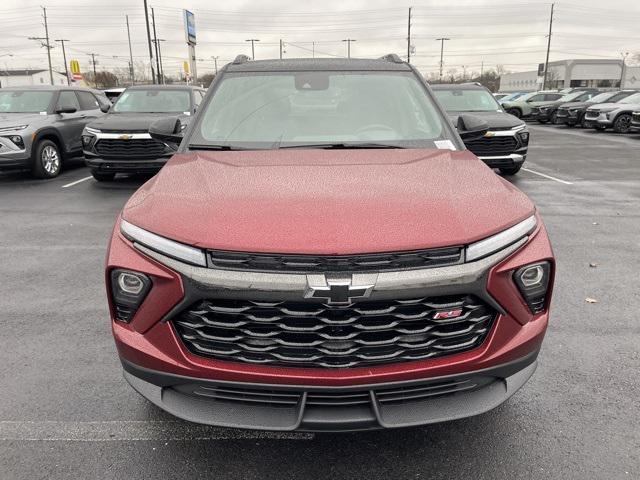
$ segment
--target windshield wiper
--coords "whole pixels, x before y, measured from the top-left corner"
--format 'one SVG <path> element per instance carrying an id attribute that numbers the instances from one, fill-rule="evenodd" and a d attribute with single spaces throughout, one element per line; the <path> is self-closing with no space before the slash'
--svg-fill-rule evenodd
<path id="1" fill-rule="evenodd" d="M 329 143 L 307 144 L 299 144 L 280 146 L 277 149 L 294 149 L 298 148 L 302 149 L 306 148 L 317 149 L 373 149 L 377 148 L 386 149 L 403 149 L 404 147 L 398 145 L 379 143 L 349 143 L 339 142 L 337 143 Z"/>
<path id="2" fill-rule="evenodd" d="M 224 151 L 245 150 L 249 149 L 229 145 L 209 144 L 189 144 L 188 147 L 191 150 L 211 150 Z"/>

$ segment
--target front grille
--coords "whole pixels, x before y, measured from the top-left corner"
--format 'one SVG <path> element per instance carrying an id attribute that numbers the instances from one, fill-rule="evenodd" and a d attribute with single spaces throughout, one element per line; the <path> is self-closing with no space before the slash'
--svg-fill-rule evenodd
<path id="1" fill-rule="evenodd" d="M 477 156 L 487 156 L 508 155 L 514 152 L 518 146 L 518 142 L 514 136 L 495 136 L 493 137 L 484 137 L 465 142 L 466 147 Z"/>
<path id="2" fill-rule="evenodd" d="M 540 113 L 540 109 L 537 107 L 533 107 L 531 110 L 531 114 L 534 115 L 536 115 Z"/>
<path id="3" fill-rule="evenodd" d="M 371 406 L 372 394 L 381 405 L 397 405 L 423 400 L 427 398 L 453 394 L 478 388 L 491 382 L 491 377 L 477 377 L 470 378 L 455 378 L 428 382 L 422 384 L 368 389 L 330 390 L 305 390 L 304 387 L 282 389 L 264 388 L 256 386 L 247 388 L 239 385 L 225 385 L 183 384 L 172 388 L 182 393 L 218 402 L 226 402 L 267 406 L 271 408 L 291 408 L 301 404 L 306 392 L 306 400 L 303 405 L 307 408 L 329 408 L 334 407 L 341 408 L 348 407 Z"/>
<path id="4" fill-rule="evenodd" d="M 462 248 L 457 247 L 444 248 L 416 251 L 353 255 L 305 255 L 283 254 L 263 254 L 223 251 L 208 251 L 209 267 L 220 269 L 235 269 L 257 271 L 262 271 L 319 273 L 332 272 L 354 272 L 415 269 L 447 266 L 461 263 L 463 259 Z"/>
<path id="5" fill-rule="evenodd" d="M 632 119 L 633 123 L 640 123 L 640 112 L 634 112 L 632 116 Z"/>
<path id="6" fill-rule="evenodd" d="M 275 302 L 211 299 L 199 301 L 173 318 L 173 324 L 188 350 L 197 355 L 224 360 L 257 364 L 329 368 L 354 367 L 419 360 L 458 353 L 475 348 L 483 342 L 496 316 L 496 312 L 471 294 L 439 297 L 376 301 L 371 300 L 356 302 L 346 306 L 336 306 L 308 301 L 289 301 Z M 456 318 L 436 318 L 436 313 L 456 310 Z"/>
<path id="7" fill-rule="evenodd" d="M 599 117 L 599 113 L 601 113 L 597 110 L 587 110 L 586 115 L 585 113 L 585 118 L 597 119 Z"/>
<path id="8" fill-rule="evenodd" d="M 127 140 L 115 139 L 99 139 L 94 148 L 98 154 L 106 158 L 156 158 L 165 154 L 165 145 L 160 141 L 153 139 L 131 139 Z"/>
<path id="9" fill-rule="evenodd" d="M 565 108 L 558 108 L 556 114 L 557 117 L 567 117 L 569 114 L 569 110 Z"/>

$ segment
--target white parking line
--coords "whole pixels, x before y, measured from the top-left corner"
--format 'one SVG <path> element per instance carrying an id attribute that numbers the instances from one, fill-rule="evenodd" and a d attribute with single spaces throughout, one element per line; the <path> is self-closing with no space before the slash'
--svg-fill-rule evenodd
<path id="1" fill-rule="evenodd" d="M 571 182 L 564 180 L 539 172 L 532 170 L 528 168 L 522 167 L 522 170 L 526 171 L 539 176 L 567 185 L 573 185 L 573 182 Z"/>
<path id="2" fill-rule="evenodd" d="M 67 188 L 75 185 L 90 179 L 94 177 L 91 176 L 89 176 L 78 180 L 62 186 L 62 188 Z"/>
<path id="3" fill-rule="evenodd" d="M 0 441 L 69 441 L 92 442 L 119 441 L 166 441 L 264 439 L 285 440 L 310 440 L 314 438 L 313 434 L 307 433 L 258 431 L 218 428 L 178 421 L 154 421 L 144 420 L 137 421 L 0 421 Z"/>

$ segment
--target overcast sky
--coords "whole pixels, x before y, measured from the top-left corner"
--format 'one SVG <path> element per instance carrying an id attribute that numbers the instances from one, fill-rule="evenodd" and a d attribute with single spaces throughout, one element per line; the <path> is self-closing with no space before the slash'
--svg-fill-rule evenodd
<path id="1" fill-rule="evenodd" d="M 352 38 L 351 53 L 353 57 L 376 57 L 393 51 L 406 57 L 407 18 L 409 5 L 413 5 L 412 40 L 416 52 L 411 61 L 425 74 L 437 71 L 440 58 L 440 43 L 434 39 L 441 37 L 451 38 L 445 43 L 444 70 L 479 71 L 483 61 L 485 70 L 499 64 L 512 71 L 532 70 L 544 60 L 551 2 L 535 0 L 472 0 L 461 1 L 433 0 L 404 3 L 392 0 L 229 0 L 225 1 L 193 0 L 149 0 L 149 6 L 154 7 L 158 38 L 164 39 L 162 50 L 165 73 L 176 75 L 187 55 L 181 10 L 186 7 L 195 13 L 198 39 L 196 50 L 199 74 L 214 71 L 212 56 L 219 56 L 219 66 L 231 60 L 238 53 L 251 54 L 251 45 L 244 40 L 251 38 L 260 39 L 255 54 L 257 59 L 278 58 L 280 38 L 286 43 L 284 57 L 311 57 L 315 49 L 316 56 L 347 56 L 347 46 L 343 39 Z M 0 68 L 46 68 L 46 50 L 28 36 L 44 36 L 41 5 L 47 7 L 51 39 L 68 39 L 67 59 L 78 59 L 84 72 L 90 67 L 89 53 L 96 53 L 100 68 L 126 68 L 129 56 L 125 16 L 129 15 L 134 61 L 149 61 L 142 0 L 0 0 Z M 556 2 L 551 60 L 570 58 L 620 58 L 620 52 L 640 53 L 640 0 L 572 0 Z M 62 51 L 58 43 L 52 51 L 54 67 L 63 71 Z"/>

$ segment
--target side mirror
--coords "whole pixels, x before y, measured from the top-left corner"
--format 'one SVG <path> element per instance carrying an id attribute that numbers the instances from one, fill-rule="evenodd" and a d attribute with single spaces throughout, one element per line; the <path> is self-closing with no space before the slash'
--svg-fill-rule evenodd
<path id="1" fill-rule="evenodd" d="M 72 113 L 74 113 L 78 110 L 74 107 L 70 106 L 60 106 L 56 109 L 55 114 Z"/>
<path id="2" fill-rule="evenodd" d="M 165 142 L 168 142 L 176 144 L 180 144 L 183 137 L 182 130 L 182 126 L 179 117 L 165 117 L 157 120 L 150 125 L 149 133 L 152 138 Z"/>
<path id="3" fill-rule="evenodd" d="M 107 113 L 110 110 L 111 106 L 109 105 L 104 104 L 100 104 L 100 109 L 103 113 Z"/>
<path id="4" fill-rule="evenodd" d="M 463 141 L 467 140 L 471 140 L 483 137 L 489 129 L 489 125 L 483 118 L 472 115 L 463 114 L 458 117 L 456 128 Z"/>

